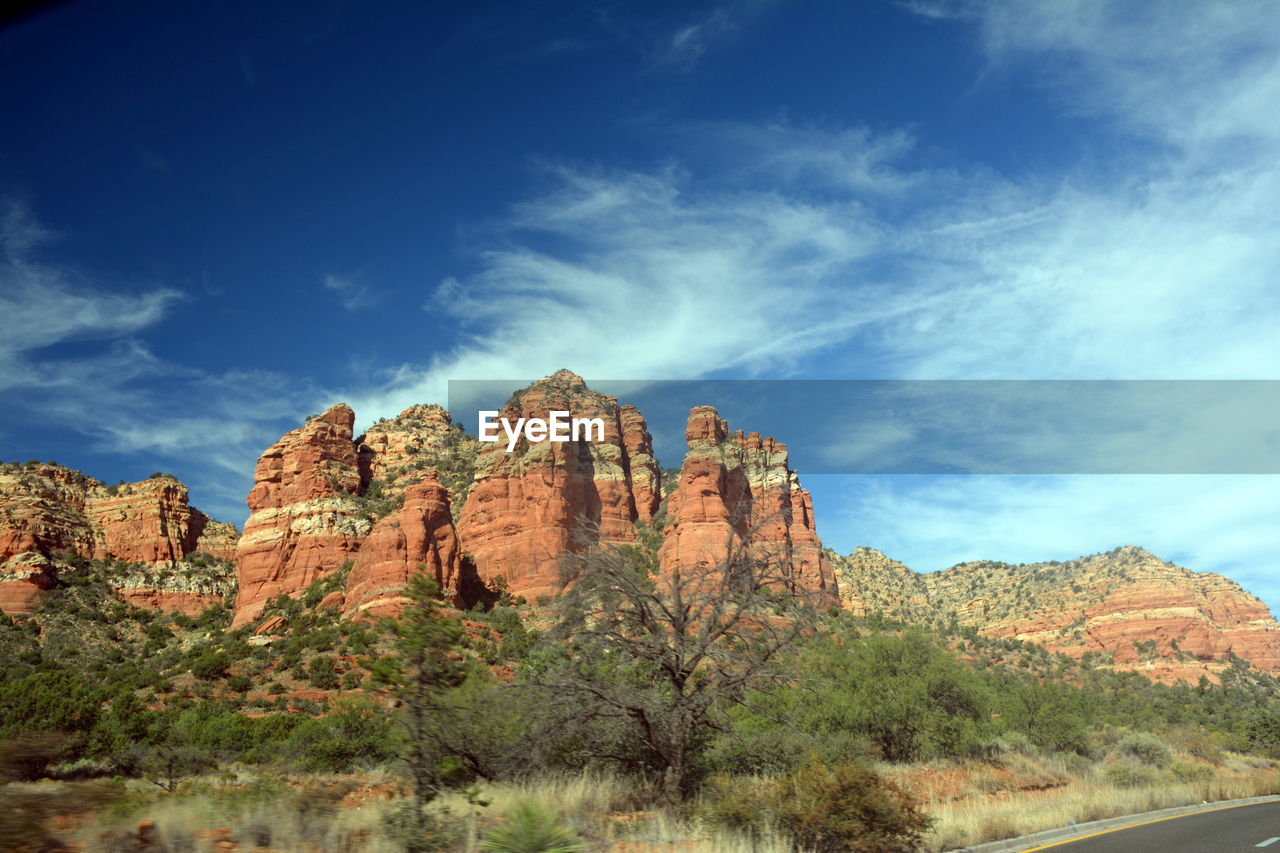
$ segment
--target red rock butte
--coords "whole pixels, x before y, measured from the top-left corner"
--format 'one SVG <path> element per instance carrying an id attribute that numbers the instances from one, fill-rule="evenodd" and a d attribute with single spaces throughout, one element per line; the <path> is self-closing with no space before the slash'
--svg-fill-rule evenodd
<path id="1" fill-rule="evenodd" d="M 754 558 L 770 563 L 770 573 L 778 575 L 790 587 L 823 606 L 839 602 L 836 578 L 816 532 L 811 498 L 789 466 L 786 445 L 755 433 L 731 432 L 714 407 L 702 406 L 691 409 L 685 432 L 688 450 L 680 471 L 679 484 L 669 499 L 660 563 L 666 569 L 705 569 L 722 562 L 737 543 L 745 542 Z"/>
<path id="2" fill-rule="evenodd" d="M 450 495 L 426 460 L 448 449 L 455 430 L 446 410 L 436 405 L 411 406 L 391 421 L 381 421 L 361 436 L 353 437 L 355 414 L 349 406 L 338 404 L 285 435 L 263 453 L 256 466 L 254 484 L 246 501 L 251 511 L 237 551 L 238 594 L 233 626 L 255 622 L 271 599 L 281 595 L 298 595 L 314 581 L 350 567 L 344 591 L 326 596 L 324 606 L 337 608 L 350 618 L 392 615 L 404 604 L 403 590 L 412 572 L 430 573 L 453 604 L 463 609 L 490 597 L 469 559 L 464 559 L 450 508 Z"/>
<path id="3" fill-rule="evenodd" d="M 503 577 L 509 591 L 532 600 L 556 594 L 559 588 L 559 564 L 562 554 L 580 552 L 600 540 L 622 544 L 635 541 L 634 523 L 651 521 L 660 505 L 660 469 L 653 455 L 652 442 L 643 416 L 632 406 L 619 406 L 616 398 L 589 390 L 582 378 L 564 369 L 513 395 L 498 416 L 513 423 L 519 418 L 547 418 L 551 411 L 569 411 L 573 417 L 600 418 L 604 423 L 603 441 L 529 442 L 523 439 L 510 454 L 503 442 L 480 444 L 474 483 L 457 525 L 464 549 L 473 556 L 479 576 L 489 584 Z"/>

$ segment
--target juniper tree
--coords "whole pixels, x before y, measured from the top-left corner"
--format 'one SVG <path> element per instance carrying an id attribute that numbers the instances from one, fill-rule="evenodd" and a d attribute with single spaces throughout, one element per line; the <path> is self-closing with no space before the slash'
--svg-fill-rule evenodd
<path id="1" fill-rule="evenodd" d="M 389 686 L 391 694 L 401 702 L 401 720 L 406 735 L 401 757 L 408 767 L 412 784 L 413 810 L 410 821 L 418 836 L 426 829 L 424 809 L 440 792 L 445 781 L 445 773 L 432 746 L 431 730 L 439 715 L 449 708 L 445 693 L 461 684 L 467 676 L 466 664 L 454 656 L 463 634 L 463 625 L 445 612 L 436 581 L 420 571 L 411 577 L 405 588 L 407 603 L 398 618 L 384 620 L 383 624 L 393 639 L 394 653 L 365 663 L 372 673 L 374 683 Z"/>
<path id="2" fill-rule="evenodd" d="M 566 559 L 555 635 L 565 643 L 567 654 L 562 664 L 538 677 L 546 686 L 579 698 L 580 712 L 590 718 L 619 720 L 651 756 L 653 766 L 660 772 L 663 796 L 674 803 L 689 793 L 698 751 L 720 725 L 720 713 L 727 704 L 741 701 L 747 691 L 789 678 L 782 661 L 812 624 L 813 610 L 786 571 L 788 562 L 770 559 L 749 533 L 735 536 L 726 546 L 723 559 L 695 565 L 658 566 L 659 528 L 644 526 L 635 545 L 615 545 L 601 541 L 589 551 Z"/>

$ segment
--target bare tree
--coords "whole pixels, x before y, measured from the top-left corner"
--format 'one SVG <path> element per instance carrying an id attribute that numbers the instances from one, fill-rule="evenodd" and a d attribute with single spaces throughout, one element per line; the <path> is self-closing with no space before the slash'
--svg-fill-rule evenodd
<path id="1" fill-rule="evenodd" d="M 556 634 L 565 641 L 569 659 L 541 678 L 546 685 L 578 696 L 588 717 L 622 719 L 653 757 L 653 764 L 661 771 L 663 795 L 673 803 L 688 794 L 696 749 L 719 724 L 718 715 L 728 704 L 740 701 L 748 690 L 789 678 L 781 662 L 812 625 L 813 609 L 789 576 L 785 561 L 771 560 L 750 533 L 732 535 L 722 558 L 693 566 L 659 566 L 657 555 L 662 536 L 657 527 L 643 527 L 636 545 L 599 544 L 582 554 L 570 556 L 564 568 Z"/>

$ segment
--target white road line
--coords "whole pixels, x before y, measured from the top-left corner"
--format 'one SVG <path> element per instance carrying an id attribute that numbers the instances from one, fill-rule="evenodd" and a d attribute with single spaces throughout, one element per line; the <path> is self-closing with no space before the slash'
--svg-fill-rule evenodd
<path id="1" fill-rule="evenodd" d="M 1280 841 L 1280 837 L 1272 837 L 1257 844 L 1254 846 L 1260 848 L 1267 847 L 1275 842 Z"/>

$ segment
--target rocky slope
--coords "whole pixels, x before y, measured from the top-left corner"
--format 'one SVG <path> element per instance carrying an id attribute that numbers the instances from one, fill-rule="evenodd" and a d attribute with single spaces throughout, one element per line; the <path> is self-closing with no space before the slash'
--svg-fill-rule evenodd
<path id="1" fill-rule="evenodd" d="M 869 547 L 860 547 L 846 557 L 828 551 L 837 580 L 842 607 L 863 618 L 876 613 L 887 618 L 910 624 L 921 624 L 934 617 L 926 579 L 903 564 Z"/>
<path id="2" fill-rule="evenodd" d="M 12 614 L 28 614 L 59 574 L 80 561 L 95 560 L 111 565 L 111 582 L 124 597 L 161 609 L 198 612 L 219 601 L 234 588 L 227 560 L 233 555 L 238 534 L 234 526 L 212 520 L 188 504 L 188 488 L 173 477 L 161 475 L 139 482 L 108 486 L 82 473 L 62 466 L 9 463 L 0 468 L 0 609 Z"/>
<path id="3" fill-rule="evenodd" d="M 1280 673 L 1280 627 L 1265 605 L 1228 578 L 1212 573 L 1197 573 L 1162 560 L 1140 548 L 1129 546 L 1071 561 L 1016 565 L 987 561 L 960 564 L 940 572 L 920 575 L 868 548 L 836 561 L 845 606 L 856 612 L 875 612 L 908 622 L 936 621 L 974 628 L 982 635 L 1035 642 L 1078 659 L 1086 656 L 1124 668 L 1140 670 L 1154 678 L 1195 682 L 1200 674 L 1213 674 L 1237 656 L 1272 674 Z"/>
<path id="4" fill-rule="evenodd" d="M 765 561 L 794 588 L 815 597 L 817 603 L 834 603 L 838 596 L 835 575 L 815 531 L 811 497 L 800 485 L 797 474 L 789 468 L 786 445 L 755 433 L 729 432 L 728 426 L 713 407 L 703 406 L 692 409 L 684 432 L 688 447 L 676 489 L 669 500 L 660 561 L 665 568 L 716 565 L 737 545 L 745 542 L 755 557 Z"/>
<path id="5" fill-rule="evenodd" d="M 580 418 L 600 418 L 604 423 L 603 440 L 555 442 L 522 440 L 510 454 L 504 441 L 481 444 L 476 461 L 475 482 L 462 509 L 457 529 L 465 550 L 473 556 L 480 577 L 490 584 L 503 577 L 509 591 L 532 600 L 558 591 L 558 561 L 562 554 L 581 551 L 601 539 L 619 544 L 635 540 L 634 522 L 652 520 L 660 501 L 660 474 L 644 418 L 632 406 L 619 406 L 616 398 L 589 390 L 582 379 L 567 371 L 560 371 L 513 395 L 498 417 L 514 424 L 518 418 L 546 418 L 551 410 L 567 411 Z"/>

